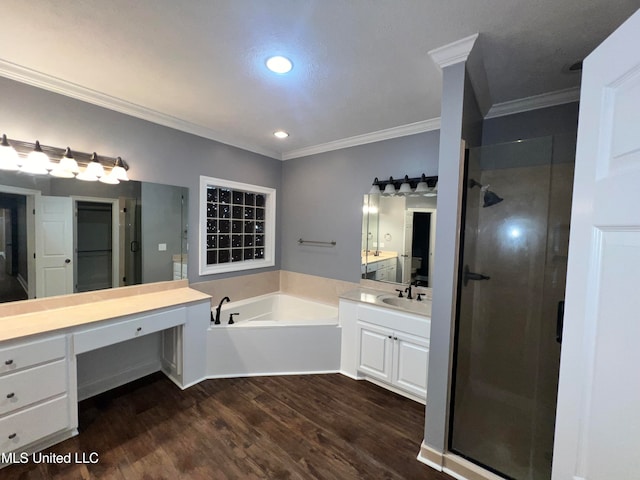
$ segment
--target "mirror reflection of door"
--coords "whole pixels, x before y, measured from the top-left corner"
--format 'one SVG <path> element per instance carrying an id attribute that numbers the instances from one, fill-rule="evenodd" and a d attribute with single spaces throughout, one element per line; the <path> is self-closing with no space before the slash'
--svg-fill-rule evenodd
<path id="1" fill-rule="evenodd" d="M 46 196 L 42 195 L 36 198 L 36 214 L 35 241 L 36 245 L 35 260 L 35 286 L 36 298 L 40 298 L 68 294 L 73 292 L 73 267 L 72 262 L 73 250 L 72 201 L 69 197 Z"/>
<path id="2" fill-rule="evenodd" d="M 402 283 L 418 282 L 419 286 L 432 287 L 432 282 L 433 255 L 435 242 L 435 220 L 436 210 L 432 208 L 408 208 L 405 213 L 404 249 L 401 256 L 402 276 Z"/>
<path id="3" fill-rule="evenodd" d="M 27 280 L 28 276 L 27 272 L 26 217 L 26 199 L 24 195 L 0 192 L 0 302 L 5 302 L 28 299 Z"/>
<path id="4" fill-rule="evenodd" d="M 85 200 L 76 198 L 75 205 L 75 223 L 74 227 L 75 237 L 75 260 L 74 264 L 75 292 L 83 292 L 103 289 L 120 286 L 119 227 L 119 203 L 117 199 L 97 199 Z"/>

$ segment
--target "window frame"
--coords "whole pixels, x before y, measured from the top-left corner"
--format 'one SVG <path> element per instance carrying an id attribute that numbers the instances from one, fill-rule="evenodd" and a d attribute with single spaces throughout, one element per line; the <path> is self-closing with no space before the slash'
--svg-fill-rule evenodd
<path id="1" fill-rule="evenodd" d="M 233 181 L 214 177 L 200 176 L 199 213 L 199 272 L 200 276 L 271 267 L 275 265 L 276 190 L 272 188 Z M 265 217 L 264 222 L 265 226 L 264 239 L 264 259 L 251 259 L 214 264 L 207 264 L 207 190 L 211 187 L 241 191 L 250 193 L 261 194 L 265 196 Z"/>

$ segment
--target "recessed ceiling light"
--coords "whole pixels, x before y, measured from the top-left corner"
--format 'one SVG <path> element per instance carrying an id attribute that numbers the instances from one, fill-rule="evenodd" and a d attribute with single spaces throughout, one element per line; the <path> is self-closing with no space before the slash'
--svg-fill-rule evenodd
<path id="1" fill-rule="evenodd" d="M 274 132 L 274 136 L 275 136 L 280 139 L 283 139 L 288 137 L 290 135 L 286 132 L 281 130 Z"/>
<path id="2" fill-rule="evenodd" d="M 267 59 L 266 64 L 267 68 L 272 71 L 276 73 L 281 74 L 287 73 L 292 70 L 293 65 L 291 61 L 287 58 L 282 56 L 274 56 Z"/>

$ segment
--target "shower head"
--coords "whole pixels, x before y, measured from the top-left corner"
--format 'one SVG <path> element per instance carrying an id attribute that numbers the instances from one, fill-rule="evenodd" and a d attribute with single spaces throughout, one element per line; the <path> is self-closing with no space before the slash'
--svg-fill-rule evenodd
<path id="1" fill-rule="evenodd" d="M 503 201 L 503 199 L 493 192 L 487 189 L 484 193 L 484 202 L 483 207 L 489 207 L 497 204 Z"/>
<path id="2" fill-rule="evenodd" d="M 482 188 L 483 186 L 482 184 L 473 179 L 469 179 L 468 184 L 468 188 L 472 188 L 478 186 Z"/>
<path id="3" fill-rule="evenodd" d="M 478 186 L 484 194 L 483 197 L 484 202 L 483 207 L 489 207 L 501 202 L 503 199 L 493 192 L 488 189 L 489 185 L 484 185 L 480 183 L 473 179 L 469 179 L 468 184 L 468 188 L 472 189 L 474 187 Z"/>

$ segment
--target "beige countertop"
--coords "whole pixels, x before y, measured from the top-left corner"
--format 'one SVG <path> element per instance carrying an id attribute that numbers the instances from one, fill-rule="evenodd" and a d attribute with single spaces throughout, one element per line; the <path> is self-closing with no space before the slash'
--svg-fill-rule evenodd
<path id="1" fill-rule="evenodd" d="M 420 301 L 415 299 L 409 300 L 405 298 L 398 298 L 397 294 L 393 294 L 385 291 L 369 288 L 361 287 L 356 289 L 346 292 L 339 297 L 342 299 L 353 301 L 390 309 L 407 313 L 420 315 L 430 318 L 431 314 L 431 300 L 427 299 Z M 394 304 L 386 303 L 385 299 L 390 302 Z"/>
<path id="2" fill-rule="evenodd" d="M 378 255 L 374 255 L 373 250 L 367 255 L 361 255 L 361 264 L 369 263 L 373 263 L 393 258 L 397 258 L 398 254 L 397 252 L 387 251 L 380 251 Z"/>
<path id="3" fill-rule="evenodd" d="M 56 304 L 50 304 L 53 308 L 44 309 L 32 308 L 33 311 L 3 316 L 0 320 L 0 341 L 14 339 L 37 334 L 55 331 L 134 314 L 142 313 L 158 309 L 209 300 L 210 296 L 187 287 L 185 282 L 176 282 L 176 288 L 171 288 L 160 291 L 152 291 L 146 293 L 143 285 L 134 289 L 123 287 L 129 290 L 122 296 L 115 298 L 109 298 L 78 304 L 68 304 L 62 307 L 61 302 L 66 296 L 71 300 L 79 294 L 55 297 Z M 41 299 L 31 301 L 33 305 L 37 307 L 37 302 L 46 302 L 54 299 Z"/>

